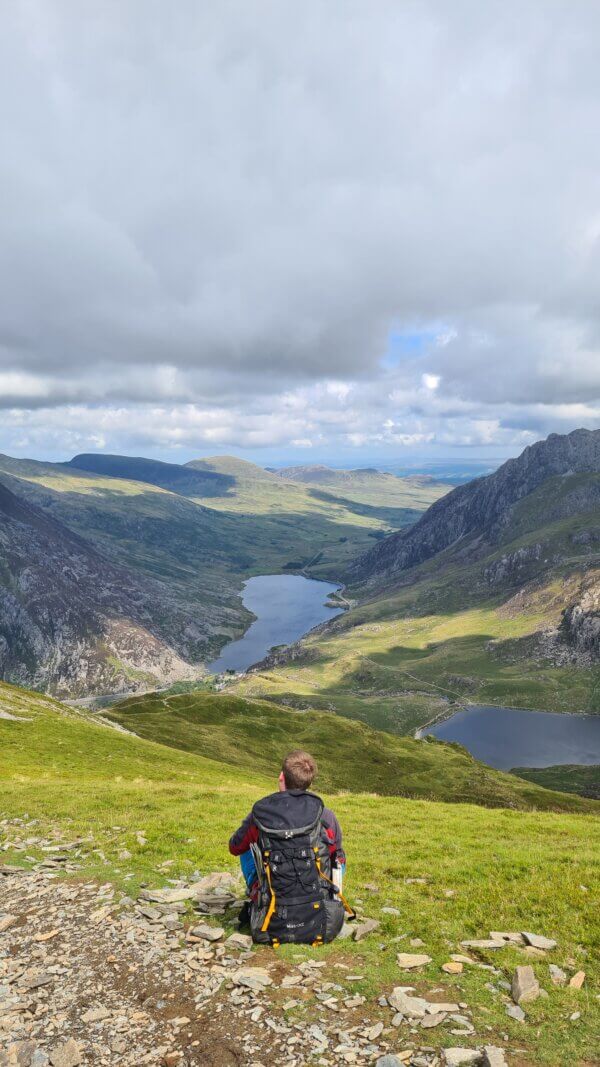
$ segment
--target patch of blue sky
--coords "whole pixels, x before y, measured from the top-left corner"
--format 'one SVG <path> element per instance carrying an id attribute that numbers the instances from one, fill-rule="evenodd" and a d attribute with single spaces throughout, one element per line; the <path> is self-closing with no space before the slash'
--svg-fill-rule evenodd
<path id="1" fill-rule="evenodd" d="M 380 361 L 380 365 L 385 369 L 392 369 L 398 366 L 404 359 L 424 355 L 435 343 L 440 334 L 440 328 L 438 327 L 415 330 L 393 331 L 389 333 L 387 349 Z"/>

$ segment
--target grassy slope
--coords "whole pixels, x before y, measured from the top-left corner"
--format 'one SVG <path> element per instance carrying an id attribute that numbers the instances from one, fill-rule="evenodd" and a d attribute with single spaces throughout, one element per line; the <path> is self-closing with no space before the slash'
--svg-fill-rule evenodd
<path id="1" fill-rule="evenodd" d="M 357 553 L 371 546 L 373 538 L 414 522 L 425 509 L 448 489 L 435 483 L 415 487 L 412 480 L 383 475 L 371 480 L 368 485 L 357 484 L 349 494 L 345 483 L 325 492 L 308 485 L 286 480 L 256 465 L 234 457 L 222 456 L 193 461 L 185 466 L 200 471 L 206 470 L 234 479 L 235 483 L 225 494 L 194 498 L 208 506 L 246 521 L 251 518 L 256 522 L 264 548 L 262 572 L 268 567 L 277 572 L 287 561 L 310 565 L 310 572 L 316 576 L 335 576 Z M 257 566 L 252 573 L 262 573 Z"/>
<path id="2" fill-rule="evenodd" d="M 391 526 L 397 528 L 407 525 L 407 520 L 416 520 L 425 508 L 449 491 L 449 486 L 430 479 L 415 477 L 400 477 L 373 469 L 337 470 L 332 468 L 318 469 L 315 477 L 314 468 L 289 468 L 293 476 L 287 480 L 303 484 L 310 488 L 314 497 L 323 500 L 338 498 L 367 514 L 373 514 L 387 520 Z M 279 479 L 286 479 L 286 470 L 277 473 Z"/>
<path id="3" fill-rule="evenodd" d="M 441 990 L 444 999 L 466 1001 L 472 1009 L 478 1037 L 465 1042 L 471 1046 L 484 1041 L 507 1046 L 510 1062 L 550 1067 L 596 1063 L 600 961 L 597 903 L 600 886 L 600 820 L 590 816 L 544 813 L 528 813 L 355 794 L 336 796 L 334 805 L 344 827 L 349 862 L 347 889 L 352 899 L 360 898 L 363 883 L 377 882 L 380 892 L 364 894 L 367 913 L 382 920 L 381 935 L 365 942 L 336 944 L 319 951 L 329 965 L 340 959 L 365 978 L 351 988 L 366 995 L 365 1018 L 378 995 L 399 983 L 411 984 L 416 978 L 398 971 L 393 936 L 421 937 L 434 961 L 416 981 Z M 0 707 L 30 722 L 0 721 L 0 817 L 39 819 L 33 833 L 58 828 L 69 836 L 92 836 L 84 875 L 115 881 L 133 893 L 141 880 L 156 885 L 165 880 L 156 869 L 166 859 L 176 860 L 168 876 L 234 866 L 224 843 L 256 797 L 273 787 L 273 779 L 114 732 L 38 696 L 1 686 Z M 557 938 L 559 948 L 542 960 L 531 960 L 550 997 L 527 1007 L 527 1024 L 519 1024 L 506 1018 L 499 996 L 486 988 L 489 973 L 468 967 L 458 978 L 443 974 L 439 968 L 463 938 L 486 936 L 491 929 L 532 929 Z M 586 984 L 581 992 L 553 988 L 548 979 L 547 962 L 587 971 Z M 507 979 L 523 957 L 512 948 L 490 957 Z M 457 1039 L 439 1029 L 427 1035 L 432 1047 L 455 1044 Z M 312 954 L 312 949 L 282 948 L 283 959 Z M 23 852 L 7 849 L 4 862 L 25 862 Z M 12 826 L 0 831 L 9 840 L 28 833 Z M 382 905 L 398 907 L 400 918 L 382 914 Z M 139 845 L 134 832 L 144 830 L 148 846 Z M 117 854 L 127 847 L 132 859 L 120 862 Z M 406 878 L 426 877 L 426 884 L 407 884 Z M 343 972 L 332 970 L 331 980 L 344 983 Z M 568 1018 L 575 1009 L 582 1015 L 575 1025 Z"/>
<path id="4" fill-rule="evenodd" d="M 269 773 L 280 762 L 282 754 L 295 747 L 307 747 L 314 753 L 321 771 L 319 779 L 323 789 L 374 792 L 384 794 L 481 803 L 493 806 L 562 810 L 593 809 L 593 805 L 556 793 L 531 788 L 515 777 L 492 769 L 474 760 L 466 751 L 458 746 L 393 737 L 358 723 L 341 720 L 327 713 L 290 711 L 270 705 L 202 691 L 171 697 L 153 694 L 131 698 L 113 707 L 106 716 L 142 737 L 183 750 L 198 753 L 248 771 Z"/>
<path id="5" fill-rule="evenodd" d="M 600 710 L 600 672 L 597 667 L 553 666 L 534 650 L 534 635 L 559 623 L 563 606 L 575 597 L 582 574 L 593 578 L 599 559 L 593 545 L 576 543 L 573 538 L 598 523 L 597 509 L 547 522 L 548 498 L 560 509 L 560 495 L 599 476 L 584 476 L 558 480 L 521 503 L 500 544 L 475 561 L 463 562 L 464 543 L 413 570 L 403 586 L 369 593 L 370 599 L 304 641 L 305 657 L 247 677 L 239 685 L 239 692 L 305 707 L 329 709 L 399 733 L 407 733 L 444 709 L 444 699 L 574 712 Z M 543 558 L 526 563 L 511 579 L 495 586 L 487 581 L 484 573 L 506 555 L 540 542 Z"/>
<path id="6" fill-rule="evenodd" d="M 572 765 L 567 764 L 540 768 L 516 768 L 511 772 L 522 778 L 550 789 L 555 789 L 588 797 L 600 798 L 600 765 Z"/>
<path id="7" fill-rule="evenodd" d="M 205 497 L 186 497 L 150 484 L 79 470 L 66 466 L 0 456 L 0 470 L 19 480 L 12 488 L 28 491 L 30 498 L 122 562 L 179 585 L 181 596 L 193 600 L 206 595 L 208 604 L 215 602 L 224 587 L 226 594 L 249 575 L 284 571 L 290 563 L 306 564 L 321 555 L 312 571 L 318 575 L 333 574 L 373 543 L 371 535 L 389 531 L 395 526 L 410 523 L 436 496 L 435 490 L 424 489 L 416 498 L 410 485 L 405 491 L 401 479 L 393 479 L 400 487 L 392 506 L 365 509 L 333 497 L 322 501 L 306 486 L 285 482 L 254 464 L 228 457 L 193 462 L 189 468 L 220 473 L 228 487 L 222 496 L 213 491 Z"/>

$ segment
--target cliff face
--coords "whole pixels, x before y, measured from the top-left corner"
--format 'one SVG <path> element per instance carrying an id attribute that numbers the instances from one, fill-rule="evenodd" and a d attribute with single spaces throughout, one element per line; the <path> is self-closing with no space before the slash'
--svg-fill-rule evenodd
<path id="1" fill-rule="evenodd" d="M 578 600 L 565 610 L 557 636 L 559 646 L 572 662 L 589 665 L 600 662 L 600 579 L 596 577 L 584 583 Z"/>
<path id="2" fill-rule="evenodd" d="M 600 431 L 589 431 L 581 429 L 564 436 L 554 434 L 526 449 L 518 458 L 509 460 L 491 475 L 460 486 L 432 505 L 421 519 L 409 529 L 390 536 L 356 560 L 347 575 L 349 582 L 365 582 L 377 584 L 431 558 L 466 537 L 481 537 L 490 543 L 498 539 L 503 527 L 509 524 L 515 505 L 534 492 L 550 478 L 567 475 L 600 472 Z"/>
<path id="3" fill-rule="evenodd" d="M 8 681 L 46 688 L 57 694 L 74 695 L 169 682 L 194 675 L 194 670 L 185 660 L 186 641 L 193 637 L 193 622 L 165 599 L 165 590 L 156 583 L 133 576 L 125 568 L 113 565 L 84 540 L 34 506 L 20 499 L 0 482 L 0 675 Z"/>

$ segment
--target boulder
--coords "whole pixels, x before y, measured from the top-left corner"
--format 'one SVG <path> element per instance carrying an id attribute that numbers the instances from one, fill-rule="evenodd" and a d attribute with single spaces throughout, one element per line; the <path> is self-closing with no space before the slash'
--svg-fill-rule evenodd
<path id="1" fill-rule="evenodd" d="M 189 934 L 193 937 L 201 939 L 210 942 L 215 942 L 220 940 L 223 938 L 225 931 L 223 927 L 215 927 L 204 924 L 200 924 L 190 929 Z"/>
<path id="2" fill-rule="evenodd" d="M 3 1042 L 3 1049 L 0 1049 L 0 1067 L 30 1067 L 33 1058 L 36 1053 L 36 1045 L 34 1041 L 30 1040 L 11 1042 L 7 1047 Z M 46 1064 L 49 1062 L 46 1056 Z"/>
<path id="3" fill-rule="evenodd" d="M 466 1065 L 479 1065 L 482 1061 L 481 1053 L 477 1050 L 457 1047 L 458 1048 L 449 1048 L 444 1050 L 444 1062 L 447 1067 L 466 1067 Z"/>
<path id="4" fill-rule="evenodd" d="M 551 980 L 554 985 L 564 985 L 567 980 L 567 973 L 561 968 L 554 964 L 550 964 L 549 969 Z"/>
<path id="5" fill-rule="evenodd" d="M 404 970 L 412 970 L 426 965 L 432 962 L 431 956 L 424 954 L 398 953 L 397 956 L 397 963 L 400 968 Z"/>
<path id="6" fill-rule="evenodd" d="M 574 974 L 571 978 L 569 982 L 569 987 L 579 989 L 583 986 L 586 976 L 584 971 L 580 970 Z"/>
<path id="7" fill-rule="evenodd" d="M 97 1023 L 105 1020 L 111 1016 L 111 1011 L 105 1008 L 101 1007 L 96 1009 L 90 1009 L 81 1016 L 81 1021 L 86 1024 Z"/>
<path id="8" fill-rule="evenodd" d="M 204 903 L 206 897 L 207 903 L 215 900 L 222 904 L 224 900 L 231 901 L 235 900 L 235 892 L 238 882 L 230 872 L 215 872 L 189 885 L 171 888 L 148 890 L 143 890 L 140 894 L 140 899 L 154 903 L 171 904 L 194 900 Z"/>
<path id="9" fill-rule="evenodd" d="M 482 1067 L 508 1067 L 504 1051 L 503 1049 L 495 1046 L 484 1046 L 483 1053 Z"/>
<path id="10" fill-rule="evenodd" d="M 436 1027 L 446 1020 L 447 1015 L 444 1011 L 438 1013 L 426 1015 L 421 1021 L 421 1027 L 426 1029 Z"/>
<path id="11" fill-rule="evenodd" d="M 240 968 L 232 974 L 233 983 L 247 988 L 254 992 L 261 992 L 268 986 L 273 985 L 273 980 L 267 970 L 263 968 Z"/>
<path id="12" fill-rule="evenodd" d="M 445 973 L 452 974 L 458 974 L 462 973 L 464 966 L 463 962 L 457 961 L 452 960 L 442 965 L 442 969 Z"/>
<path id="13" fill-rule="evenodd" d="M 527 944 L 537 949 L 545 951 L 550 951 L 557 947 L 557 942 L 554 940 L 541 935 L 537 935 L 533 933 L 523 932 L 522 936 Z"/>
<path id="14" fill-rule="evenodd" d="M 388 1003 L 395 1011 L 409 1018 L 423 1018 L 428 1013 L 429 1003 L 423 998 L 410 996 L 399 987 L 396 987 L 388 997 Z"/>
<path id="15" fill-rule="evenodd" d="M 490 931 L 490 938 L 493 940 L 500 940 L 520 944 L 524 944 L 524 936 L 521 932 Z"/>
<path id="16" fill-rule="evenodd" d="M 226 939 L 225 943 L 229 948 L 249 951 L 253 945 L 252 936 L 241 933 L 235 932 Z"/>
<path id="17" fill-rule="evenodd" d="M 506 1014 L 511 1018 L 517 1021 L 524 1022 L 526 1018 L 525 1014 L 523 1010 L 520 1006 L 515 1004 L 511 1004 L 506 1007 Z"/>
<path id="18" fill-rule="evenodd" d="M 353 937 L 355 941 L 360 941 L 379 928 L 380 925 L 379 921 L 369 918 L 364 921 L 364 922 L 356 924 L 353 929 Z"/>
<path id="19" fill-rule="evenodd" d="M 82 1062 L 82 1054 L 78 1045 L 71 1037 L 67 1042 L 59 1045 L 50 1051 L 50 1062 L 53 1067 L 78 1067 Z"/>
<path id="20" fill-rule="evenodd" d="M 513 977 L 511 987 L 511 995 L 516 1005 L 533 1001 L 539 997 L 540 991 L 539 983 L 531 966 L 525 965 L 517 967 Z"/>

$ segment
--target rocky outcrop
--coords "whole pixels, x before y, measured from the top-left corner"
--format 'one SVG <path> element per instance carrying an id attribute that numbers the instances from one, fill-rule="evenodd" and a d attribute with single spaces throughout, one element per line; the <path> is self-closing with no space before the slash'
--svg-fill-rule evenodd
<path id="1" fill-rule="evenodd" d="M 503 527 L 509 523 L 514 506 L 537 489 L 550 478 L 580 473 L 600 472 L 600 432 L 581 429 L 564 436 L 555 434 L 527 448 L 518 458 L 509 460 L 492 474 L 458 487 L 432 505 L 421 519 L 409 529 L 392 535 L 379 543 L 357 560 L 351 568 L 347 577 L 350 582 L 377 582 L 399 574 L 454 546 L 464 538 L 484 538 L 488 542 L 497 539 Z"/>
<path id="2" fill-rule="evenodd" d="M 0 676 L 6 680 L 64 695 L 136 689 L 192 677 L 198 672 L 191 664 L 194 642 L 194 620 L 169 600 L 167 588 L 108 561 L 92 545 L 38 508 L 21 499 L 0 482 Z"/>
<path id="3" fill-rule="evenodd" d="M 521 578 L 523 574 L 532 563 L 536 563 L 542 558 L 542 545 L 538 543 L 531 545 L 522 547 L 495 560 L 484 569 L 483 574 L 485 581 L 492 586 L 498 585 L 508 581 L 513 581 L 517 578 Z"/>
<path id="4" fill-rule="evenodd" d="M 558 642 L 571 654 L 571 658 L 582 665 L 597 663 L 600 659 L 600 577 L 589 582 L 578 600 L 564 611 L 558 634 Z"/>

